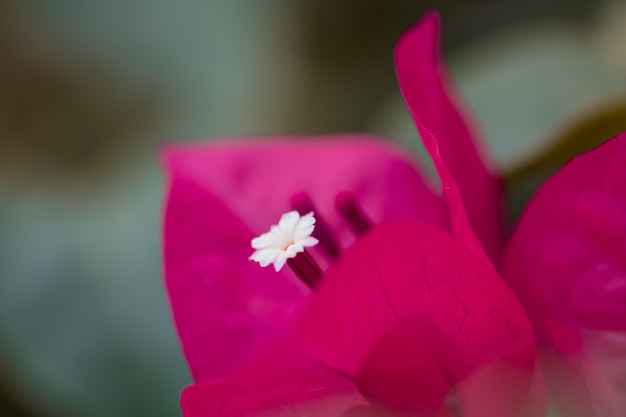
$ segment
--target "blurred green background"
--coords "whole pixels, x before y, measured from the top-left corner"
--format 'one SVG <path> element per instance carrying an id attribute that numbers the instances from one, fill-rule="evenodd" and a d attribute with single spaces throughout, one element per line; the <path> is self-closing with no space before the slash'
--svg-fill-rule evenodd
<path id="1" fill-rule="evenodd" d="M 0 2 L 0 416 L 86 416 L 107 417 L 179 415 L 178 393 L 190 380 L 173 328 L 162 284 L 160 245 L 162 179 L 155 157 L 160 142 L 249 134 L 367 131 L 381 134 L 404 143 L 419 152 L 414 131 L 397 91 L 391 57 L 395 38 L 429 8 L 441 9 L 444 21 L 444 48 L 451 75 L 479 123 L 500 166 L 520 194 L 511 196 L 515 215 L 538 182 L 558 166 L 572 143 L 595 143 L 626 127 L 626 2 L 581 0 L 447 0 L 437 1 L 329 0 L 7 0 Z"/>

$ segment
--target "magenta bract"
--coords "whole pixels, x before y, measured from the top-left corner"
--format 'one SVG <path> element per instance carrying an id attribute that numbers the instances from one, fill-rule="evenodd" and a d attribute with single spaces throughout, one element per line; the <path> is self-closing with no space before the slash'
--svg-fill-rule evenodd
<path id="1" fill-rule="evenodd" d="M 537 361 L 536 342 L 548 360 L 547 382 L 576 399 L 584 387 L 591 387 L 578 411 L 603 409 L 611 417 L 621 409 L 618 384 L 605 370 L 612 359 L 620 359 L 626 328 L 626 262 L 626 139 L 623 135 L 569 164 L 540 190 L 525 212 L 508 248 L 503 245 L 502 186 L 483 161 L 476 139 L 450 93 L 438 52 L 439 17 L 431 12 L 401 37 L 394 56 L 400 89 L 442 182 L 441 196 L 427 188 L 413 160 L 392 145 L 365 135 L 341 135 L 323 138 L 275 138 L 236 140 L 170 147 L 162 153 L 168 176 L 168 192 L 164 232 L 165 276 L 176 325 L 195 383 L 184 391 L 181 402 L 185 417 L 371 415 L 452 416 L 460 411 L 464 417 L 544 416 L 547 391 Z M 293 196 L 305 193 L 342 251 L 336 260 L 314 247 L 310 253 L 321 261 L 325 278 L 314 294 L 288 270 L 263 269 L 248 260 L 251 240 L 291 209 Z M 358 237 L 335 207 L 335 198 L 348 191 L 375 227 Z M 497 271 L 505 251 L 503 275 L 520 297 L 512 292 Z"/>
<path id="2" fill-rule="evenodd" d="M 287 272 L 278 273 L 264 269 L 249 261 L 251 239 L 265 230 L 285 212 L 290 210 L 290 197 L 304 191 L 313 197 L 317 214 L 324 217 L 344 248 L 354 241 L 354 236 L 334 208 L 334 197 L 341 191 L 352 191 L 375 223 L 397 220 L 413 221 L 448 228 L 443 201 L 426 187 L 411 161 L 394 147 L 367 136 L 333 136 L 324 141 L 276 139 L 272 141 L 242 141 L 171 147 L 164 151 L 163 158 L 168 174 L 168 195 L 164 233 L 165 274 L 174 316 L 185 354 L 195 380 L 200 380 L 222 375 L 250 358 L 289 326 L 300 309 L 310 291 Z"/>
<path id="3" fill-rule="evenodd" d="M 506 251 L 503 273 L 527 307 L 538 333 L 541 350 L 545 352 L 558 377 L 554 390 L 566 403 L 585 415 L 620 416 L 626 414 L 626 133 L 573 160 L 545 183 L 535 195 L 522 215 Z M 559 355 L 549 354 L 555 350 Z"/>

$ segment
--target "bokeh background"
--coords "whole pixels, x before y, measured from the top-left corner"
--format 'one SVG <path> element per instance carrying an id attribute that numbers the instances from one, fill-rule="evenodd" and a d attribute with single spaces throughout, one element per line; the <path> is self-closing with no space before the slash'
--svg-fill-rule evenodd
<path id="1" fill-rule="evenodd" d="M 512 215 L 519 212 L 535 185 L 568 157 L 626 127 L 626 1 L 564 0 L 392 0 L 1 0 L 0 5 L 0 416 L 84 417 L 179 416 L 178 396 L 190 379 L 174 331 L 162 282 L 160 251 L 160 219 L 162 207 L 162 178 L 155 155 L 160 143 L 209 137 L 275 133 L 316 134 L 344 131 L 369 131 L 397 140 L 420 152 L 415 133 L 397 92 L 392 62 L 392 50 L 396 37 L 428 8 L 439 8 L 444 20 L 444 48 L 451 75 L 488 139 L 492 152 L 511 186 Z"/>

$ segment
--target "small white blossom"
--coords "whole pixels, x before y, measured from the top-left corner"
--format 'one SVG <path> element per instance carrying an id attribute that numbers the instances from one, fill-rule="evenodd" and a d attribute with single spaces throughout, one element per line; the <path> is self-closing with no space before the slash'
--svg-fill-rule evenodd
<path id="1" fill-rule="evenodd" d="M 251 240 L 251 247 L 256 250 L 248 259 L 258 262 L 263 267 L 273 264 L 276 271 L 280 271 L 287 261 L 289 259 L 294 257 L 299 253 L 303 252 L 305 247 L 311 247 L 317 244 L 318 240 L 311 236 L 316 220 L 312 212 L 301 217 L 297 211 L 292 211 L 282 215 L 277 225 L 271 226 L 270 231 Z"/>

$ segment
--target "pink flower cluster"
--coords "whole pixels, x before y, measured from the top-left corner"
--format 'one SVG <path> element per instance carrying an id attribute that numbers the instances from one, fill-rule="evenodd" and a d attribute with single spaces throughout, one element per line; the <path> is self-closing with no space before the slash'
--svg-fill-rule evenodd
<path id="1" fill-rule="evenodd" d="M 570 416 L 626 416 L 626 133 L 570 162 L 542 186 L 525 210 L 510 240 L 504 242 L 501 181 L 486 167 L 476 139 L 461 114 L 447 85 L 438 50 L 439 19 L 431 12 L 401 37 L 396 47 L 395 62 L 400 88 L 423 142 L 435 164 L 443 188 L 435 193 L 422 180 L 413 159 L 386 141 L 363 135 L 341 135 L 324 138 L 279 138 L 217 142 L 169 147 L 162 155 L 169 176 L 164 231 L 165 276 L 175 322 L 195 383 L 183 391 L 181 401 L 184 417 L 303 416 L 455 416 L 472 417 L 545 416 L 549 396 Z M 328 235 L 339 253 L 331 253 L 320 244 L 310 251 L 323 267 L 323 281 L 313 292 L 285 268 L 278 273 L 249 261 L 251 241 L 292 208 L 292 196 L 305 194 Z M 357 234 L 335 204 L 338 194 L 348 191 L 374 227 Z"/>

